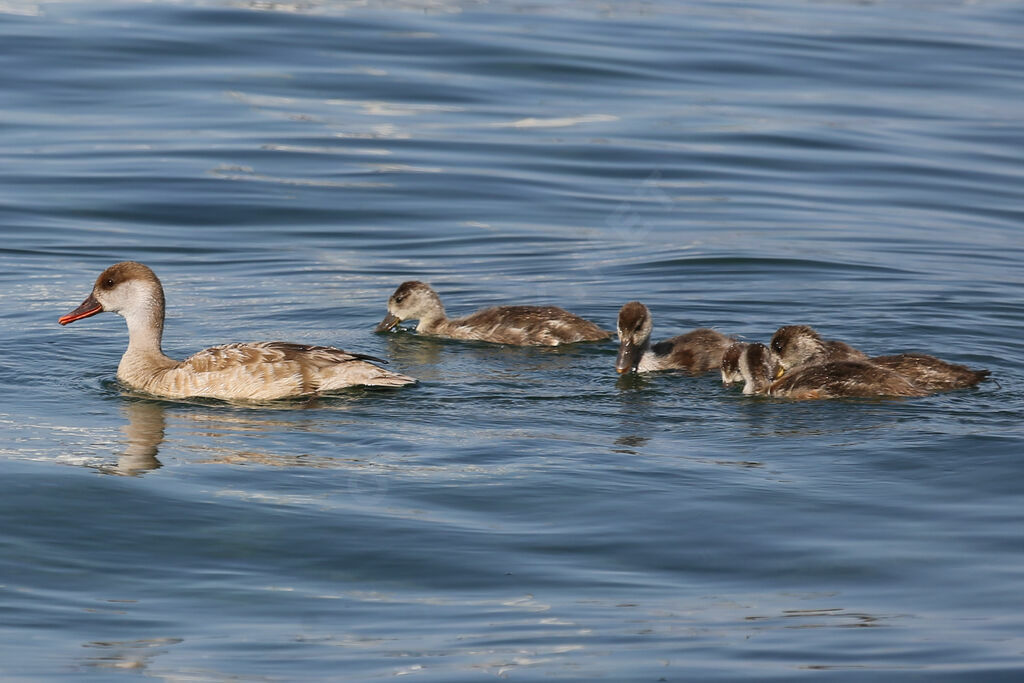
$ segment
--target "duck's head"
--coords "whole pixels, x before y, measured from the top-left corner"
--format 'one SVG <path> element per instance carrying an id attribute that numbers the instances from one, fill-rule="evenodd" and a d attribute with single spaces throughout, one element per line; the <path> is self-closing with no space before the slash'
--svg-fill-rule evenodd
<path id="1" fill-rule="evenodd" d="M 619 374 L 636 371 L 640 362 L 641 358 L 649 343 L 653 325 L 649 311 L 645 305 L 637 301 L 633 301 L 624 305 L 620 310 L 617 323 L 617 331 L 620 342 L 620 347 L 616 362 L 616 370 Z"/>
<path id="2" fill-rule="evenodd" d="M 129 320 L 145 318 L 158 318 L 161 325 L 164 311 L 164 296 L 160 281 L 150 268 L 138 262 L 121 262 L 108 267 L 97 279 L 91 293 L 77 308 L 60 318 L 58 322 L 63 325 L 104 312 L 116 312 Z"/>
<path id="3" fill-rule="evenodd" d="M 723 355 L 721 366 L 722 383 L 727 386 L 743 380 L 739 365 L 740 357 L 743 351 L 748 345 L 746 342 L 736 342 L 729 346 L 726 350 Z"/>
<path id="4" fill-rule="evenodd" d="M 438 295 L 428 284 L 418 281 L 408 281 L 401 284 L 389 298 L 387 307 L 388 313 L 376 328 L 375 332 L 383 332 L 391 329 L 404 320 L 418 320 L 426 318 L 431 318 L 444 315 L 444 308 Z"/>
<path id="5" fill-rule="evenodd" d="M 745 384 L 743 394 L 755 394 L 764 393 L 772 382 L 783 374 L 783 369 L 773 351 L 763 344 L 759 343 L 753 343 L 746 346 L 742 351 L 739 357 L 738 367 Z"/>
<path id="6" fill-rule="evenodd" d="M 792 325 L 779 328 L 772 337 L 770 344 L 772 352 L 776 355 L 780 364 L 787 369 L 806 363 L 825 349 L 824 342 L 820 336 L 812 327 L 805 325 Z"/>

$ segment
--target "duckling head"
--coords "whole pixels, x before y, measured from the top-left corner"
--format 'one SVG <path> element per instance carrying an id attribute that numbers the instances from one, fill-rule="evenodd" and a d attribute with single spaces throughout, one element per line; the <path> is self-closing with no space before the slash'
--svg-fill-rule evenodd
<path id="1" fill-rule="evenodd" d="M 781 375 L 782 369 L 779 360 L 772 350 L 760 343 L 753 343 L 746 346 L 742 351 L 739 357 L 738 367 L 745 384 L 743 394 L 764 394 L 775 378 Z"/>
<path id="2" fill-rule="evenodd" d="M 374 331 L 383 332 L 391 329 L 404 320 L 418 320 L 432 322 L 445 317 L 444 308 L 438 295 L 428 284 L 418 281 L 408 281 L 401 284 L 389 298 L 387 306 L 387 314 Z"/>
<path id="3" fill-rule="evenodd" d="M 736 342 L 729 346 L 724 352 L 721 365 L 721 373 L 723 385 L 727 386 L 743 380 L 739 365 L 740 357 L 743 351 L 748 345 L 746 342 Z"/>
<path id="4" fill-rule="evenodd" d="M 825 344 L 821 337 L 812 327 L 805 325 L 792 325 L 779 328 L 773 336 L 770 343 L 772 352 L 776 355 L 780 364 L 787 369 L 806 363 L 825 350 Z"/>
<path id="5" fill-rule="evenodd" d="M 617 323 L 617 331 L 620 342 L 620 347 L 616 362 L 616 369 L 618 373 L 636 372 L 644 352 L 649 346 L 653 324 L 648 308 L 643 304 L 637 301 L 632 301 L 624 305 L 620 310 Z"/>

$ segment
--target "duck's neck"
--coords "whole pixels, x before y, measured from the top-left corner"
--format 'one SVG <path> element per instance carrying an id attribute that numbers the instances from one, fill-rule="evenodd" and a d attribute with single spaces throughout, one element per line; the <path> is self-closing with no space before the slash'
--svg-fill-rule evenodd
<path id="1" fill-rule="evenodd" d="M 163 306 L 154 306 L 140 311 L 128 311 L 123 314 L 129 330 L 129 343 L 118 367 L 118 377 L 130 384 L 143 388 L 155 372 L 176 364 L 174 360 L 166 356 L 162 351 L 161 345 L 164 317 Z"/>
<path id="2" fill-rule="evenodd" d="M 651 337 L 652 336 L 648 335 L 640 341 L 637 345 L 639 348 L 641 357 L 646 354 L 651 353 L 658 355 L 656 351 L 652 350 L 651 345 Z"/>
<path id="3" fill-rule="evenodd" d="M 416 329 L 418 333 L 431 334 L 442 331 L 449 323 L 443 305 L 438 301 L 435 305 L 422 312 Z"/>
<path id="4" fill-rule="evenodd" d="M 743 393 L 749 395 L 766 393 L 771 384 L 771 379 L 762 372 L 756 372 L 750 369 L 740 371 L 745 381 Z"/>

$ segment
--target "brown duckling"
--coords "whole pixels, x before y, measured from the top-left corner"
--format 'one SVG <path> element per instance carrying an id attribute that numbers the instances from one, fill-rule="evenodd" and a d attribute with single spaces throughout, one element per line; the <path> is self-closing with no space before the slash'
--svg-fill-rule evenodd
<path id="1" fill-rule="evenodd" d="M 723 385 L 728 386 L 734 383 L 743 381 L 744 379 L 739 366 L 739 360 L 743 351 L 749 344 L 745 342 L 735 342 L 726 349 L 723 355 L 721 366 L 721 373 Z"/>
<path id="2" fill-rule="evenodd" d="M 974 386 L 988 377 L 991 373 L 986 370 L 972 370 L 962 365 L 950 363 L 926 354 L 910 353 L 869 357 L 843 342 L 822 340 L 819 334 L 808 325 L 780 327 L 771 340 L 771 348 L 778 356 L 782 365 L 787 371 L 798 366 L 840 360 L 865 360 L 879 366 L 898 372 L 920 388 L 932 392 L 945 391 Z"/>
<path id="3" fill-rule="evenodd" d="M 484 309 L 459 319 L 448 319 L 439 296 L 428 284 L 417 281 L 407 281 L 400 285 L 387 301 L 388 313 L 376 328 L 376 332 L 383 332 L 391 329 L 404 320 L 419 320 L 416 331 L 421 334 L 464 340 L 474 340 L 521 346 L 556 346 L 560 344 L 605 340 L 612 334 L 591 322 L 555 306 L 500 306 Z"/>
<path id="4" fill-rule="evenodd" d="M 644 304 L 634 301 L 626 304 L 620 309 L 617 326 L 620 348 L 616 362 L 616 369 L 618 373 L 635 372 L 645 372 L 674 369 L 683 369 L 695 374 L 720 368 L 724 352 L 735 340 L 714 330 L 700 328 L 676 337 L 651 345 L 650 340 L 653 327 L 650 312 Z"/>
<path id="5" fill-rule="evenodd" d="M 778 357 L 771 350 L 761 344 L 751 344 L 741 353 L 740 368 L 746 382 L 744 393 L 757 394 L 801 400 L 852 397 L 868 398 L 875 397 L 910 397 L 923 396 L 929 393 L 911 383 L 907 378 L 892 370 L 865 361 L 849 360 L 832 361 L 814 365 L 800 366 L 773 381 L 780 368 Z"/>

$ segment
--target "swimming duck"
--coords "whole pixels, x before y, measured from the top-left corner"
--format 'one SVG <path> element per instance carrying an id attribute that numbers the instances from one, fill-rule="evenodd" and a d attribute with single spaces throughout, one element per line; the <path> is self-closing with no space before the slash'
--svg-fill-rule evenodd
<path id="1" fill-rule="evenodd" d="M 620 347 L 616 363 L 616 369 L 618 373 L 655 371 L 673 369 L 684 369 L 694 374 L 720 368 L 724 352 L 735 340 L 714 330 L 701 328 L 661 342 L 651 346 L 650 341 L 653 326 L 650 312 L 645 305 L 637 301 L 626 303 L 620 310 L 617 325 Z"/>
<path id="2" fill-rule="evenodd" d="M 918 353 L 909 353 L 869 357 L 860 351 L 840 341 L 824 341 L 813 328 L 803 325 L 781 327 L 771 339 L 771 348 L 778 356 L 783 367 L 787 370 L 802 365 L 841 360 L 867 361 L 879 366 L 898 372 L 920 388 L 931 392 L 944 391 L 974 386 L 988 377 L 991 373 L 986 370 L 972 370 L 962 365 L 947 362 L 930 355 Z"/>
<path id="3" fill-rule="evenodd" d="M 773 381 L 780 369 L 779 359 L 774 352 L 763 344 L 755 343 L 748 346 L 740 356 L 739 366 L 746 382 L 743 390 L 744 394 L 758 394 L 802 400 L 847 397 L 910 397 L 923 396 L 929 393 L 913 384 L 904 376 L 892 370 L 864 361 L 849 360 L 831 361 L 819 364 L 799 366 Z"/>
<path id="4" fill-rule="evenodd" d="M 415 379 L 380 368 L 373 362 L 385 362 L 371 356 L 347 352 L 337 348 L 278 342 L 236 343 L 208 348 L 182 361 L 177 361 L 165 355 L 161 348 L 165 311 L 164 293 L 160 281 L 150 268 L 138 262 L 122 262 L 110 266 L 98 277 L 91 293 L 79 307 L 58 320 L 63 325 L 104 312 L 118 313 L 125 318 L 129 332 L 128 347 L 118 366 L 117 377 L 127 385 L 153 395 L 171 398 L 202 397 L 230 400 L 261 401 L 318 394 L 356 385 L 397 386 L 415 383 Z"/>
<path id="5" fill-rule="evenodd" d="M 416 331 L 421 334 L 464 340 L 474 340 L 521 346 L 555 346 L 563 344 L 607 339 L 612 334 L 591 322 L 555 306 L 500 306 L 484 309 L 459 319 L 448 319 L 439 296 L 428 284 L 418 281 L 408 281 L 401 284 L 388 300 L 386 317 L 376 326 L 376 332 L 383 332 L 391 329 L 404 320 L 419 320 Z"/>
<path id="6" fill-rule="evenodd" d="M 788 370 L 797 366 L 843 360 L 867 360 L 867 355 L 842 341 L 830 340 L 823 340 L 817 331 L 806 325 L 783 326 L 777 330 L 770 341 L 770 347 L 784 369 Z"/>
<path id="7" fill-rule="evenodd" d="M 749 344 L 745 342 L 735 342 L 726 349 L 723 355 L 721 365 L 721 372 L 723 385 L 728 386 L 734 383 L 743 381 L 744 379 L 739 367 L 739 359 L 743 351 Z"/>

